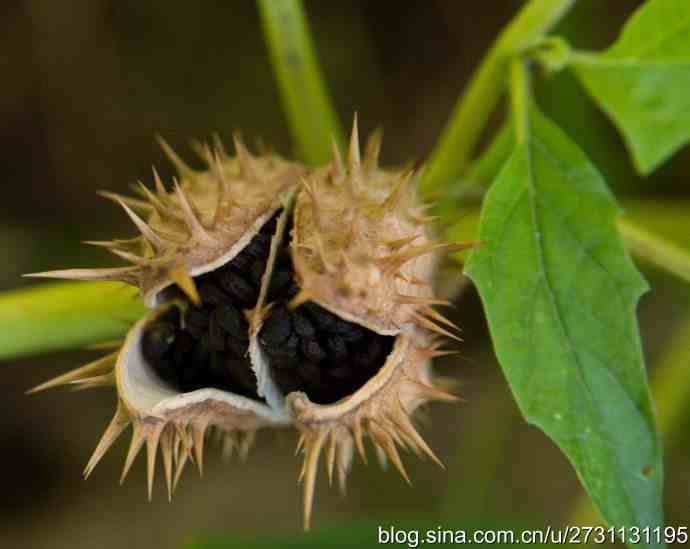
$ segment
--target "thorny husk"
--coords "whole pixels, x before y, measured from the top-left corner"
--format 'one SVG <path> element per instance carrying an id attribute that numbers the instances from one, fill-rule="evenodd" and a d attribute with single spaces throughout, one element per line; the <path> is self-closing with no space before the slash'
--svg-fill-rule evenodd
<path id="1" fill-rule="evenodd" d="M 201 172 L 190 169 L 164 142 L 163 147 L 177 168 L 179 178 L 168 192 L 154 170 L 155 191 L 140 185 L 138 199 L 103 193 L 120 204 L 142 234 L 135 239 L 97 242 L 132 265 L 109 269 L 78 269 L 40 273 L 35 276 L 90 280 L 120 280 L 137 286 L 151 312 L 132 327 L 117 351 L 37 387 L 34 391 L 68 383 L 84 387 L 116 385 L 118 409 L 83 473 L 87 476 L 129 423 L 134 429 L 122 480 L 145 443 L 147 450 L 149 498 L 152 490 L 157 450 L 160 446 L 169 498 L 187 461 L 194 460 L 201 471 L 205 438 L 214 430 L 228 454 L 236 447 L 245 456 L 258 428 L 295 427 L 299 433 L 298 452 L 302 452 L 305 528 L 309 527 L 318 460 L 323 451 L 330 481 L 335 471 L 342 491 L 356 449 L 366 463 L 364 439 L 368 437 L 382 460 L 389 459 L 409 481 L 397 449 L 400 445 L 440 463 L 413 425 L 411 415 L 425 401 L 456 401 L 433 375 L 429 360 L 448 352 L 439 349 L 441 336 L 455 337 L 453 325 L 432 307 L 446 302 L 434 298 L 432 281 L 439 253 L 466 248 L 474 243 L 447 243 L 430 240 L 425 210 L 414 194 L 419 175 L 412 171 L 379 168 L 380 133 L 372 134 L 361 159 L 356 120 L 346 161 L 334 146 L 332 163 L 313 170 L 270 154 L 255 156 L 235 137 L 236 157 L 229 157 L 218 144 L 200 149 L 209 170 Z"/>

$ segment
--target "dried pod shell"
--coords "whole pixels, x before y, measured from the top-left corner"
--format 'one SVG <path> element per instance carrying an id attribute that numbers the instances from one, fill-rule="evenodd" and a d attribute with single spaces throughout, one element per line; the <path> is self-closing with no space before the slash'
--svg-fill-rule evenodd
<path id="1" fill-rule="evenodd" d="M 147 306 L 152 307 L 160 302 L 159 293 L 165 288 L 176 283 L 184 287 L 186 277 L 194 277 L 214 270 L 227 263 L 246 247 L 264 224 L 278 211 L 293 192 L 305 168 L 276 156 L 252 156 L 238 137 L 235 137 L 236 157 L 228 157 L 220 146 L 213 150 L 207 147 L 202 150 L 210 170 L 202 172 L 193 171 L 163 142 L 163 147 L 179 170 L 180 182 L 174 181 L 172 191 L 167 191 L 154 169 L 155 193 L 142 184 L 137 187 L 143 199 L 133 199 L 111 193 L 101 193 L 120 204 L 142 234 L 134 239 L 92 243 L 106 247 L 114 254 L 132 263 L 129 267 L 106 269 L 75 269 L 33 274 L 43 277 L 88 280 L 118 280 L 138 286 Z M 134 210 L 139 210 L 144 219 Z"/>

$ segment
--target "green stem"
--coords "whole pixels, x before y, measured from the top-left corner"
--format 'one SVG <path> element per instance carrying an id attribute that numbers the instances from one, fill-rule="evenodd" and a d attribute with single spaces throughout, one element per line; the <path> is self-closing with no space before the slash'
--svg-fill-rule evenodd
<path id="1" fill-rule="evenodd" d="M 618 223 L 618 227 L 628 247 L 632 254 L 647 261 L 656 266 L 676 275 L 685 281 L 690 283 L 690 254 L 681 247 L 659 236 L 644 229 L 627 218 L 621 218 Z"/>
<path id="2" fill-rule="evenodd" d="M 529 47 L 538 40 L 556 24 L 574 4 L 576 0 L 530 0 L 500 35 L 473 76 L 465 92 L 457 104 L 449 122 L 426 167 L 421 188 L 427 194 L 433 193 L 466 170 L 472 154 L 489 118 L 495 109 L 503 93 L 506 83 L 506 67 L 509 60 L 514 54 Z"/>
<path id="3" fill-rule="evenodd" d="M 47 284 L 31 288 L 0 293 L 0 360 L 24 355 L 50 351 L 71 349 L 124 335 L 134 321 L 144 313 L 145 308 L 135 289 L 120 283 L 106 282 L 76 282 Z"/>
<path id="4" fill-rule="evenodd" d="M 527 141 L 529 133 L 529 99 L 530 91 L 529 76 L 525 61 L 521 57 L 516 57 L 511 61 L 510 72 L 511 104 L 514 122 L 516 143 L 523 144 Z"/>
<path id="5" fill-rule="evenodd" d="M 284 109 L 287 117 L 293 139 L 299 150 L 301 157 L 308 163 L 314 165 L 328 162 L 331 157 L 331 145 L 333 138 L 341 148 L 343 143 L 343 134 L 320 70 L 304 9 L 301 0 L 257 0 L 266 41 L 269 47 L 272 63 L 278 82 Z"/>

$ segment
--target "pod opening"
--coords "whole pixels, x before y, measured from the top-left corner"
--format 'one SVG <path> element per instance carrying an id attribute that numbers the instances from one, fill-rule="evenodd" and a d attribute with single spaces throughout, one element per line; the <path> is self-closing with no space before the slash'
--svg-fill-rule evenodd
<path id="1" fill-rule="evenodd" d="M 262 277 L 269 257 L 271 239 L 276 230 L 278 212 L 260 230 L 243 250 L 229 262 L 216 270 L 194 278 L 201 301 L 200 305 L 195 305 L 176 287 L 170 287 L 163 292 L 161 302 L 177 301 L 181 307 L 173 307 L 144 328 L 141 341 L 143 357 L 160 378 L 182 393 L 205 388 L 217 388 L 264 402 L 257 392 L 256 378 L 248 355 L 249 339 L 249 325 L 245 311 L 252 309 L 258 301 Z"/>
<path id="2" fill-rule="evenodd" d="M 287 306 L 298 290 L 289 250 L 290 220 L 279 246 L 278 260 L 272 276 L 268 300 L 273 302 L 273 306 L 259 333 L 259 343 L 269 362 L 273 379 L 284 395 L 297 390 L 306 393 L 311 401 L 318 404 L 329 404 L 351 395 L 360 388 L 380 370 L 392 350 L 395 337 L 381 335 L 361 325 L 342 319 L 316 303 L 309 301 L 295 308 Z"/>

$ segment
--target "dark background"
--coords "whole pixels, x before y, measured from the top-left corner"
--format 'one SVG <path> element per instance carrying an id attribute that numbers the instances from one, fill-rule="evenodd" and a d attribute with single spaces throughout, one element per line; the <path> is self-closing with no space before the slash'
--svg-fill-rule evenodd
<path id="1" fill-rule="evenodd" d="M 290 156 L 289 137 L 253 1 L 4 0 L 0 5 L 0 245 L 3 250 L 0 289 L 32 284 L 21 273 L 73 266 L 111 265 L 115 262 L 102 251 L 78 243 L 133 234 L 123 213 L 94 193 L 102 188 L 124 193 L 137 178 L 150 184 L 152 163 L 165 175 L 172 174 L 153 138 L 158 132 L 194 163 L 188 142 L 219 132 L 227 143 L 233 130 L 241 129 L 248 143 L 260 138 Z M 225 463 L 211 450 L 203 480 L 187 469 L 172 505 L 167 502 L 161 482 L 156 485 L 154 502 L 146 503 L 143 458 L 139 459 L 123 488 L 117 484 L 127 444 L 121 440 L 85 483 L 80 472 L 112 414 L 116 398 L 110 389 L 75 393 L 56 391 L 27 398 L 23 391 L 94 356 L 84 351 L 49 355 L 0 364 L 3 380 L 0 438 L 3 492 L 0 502 L 1 547 L 172 547 L 199 531 L 223 531 L 246 536 L 269 532 L 297 533 L 302 522 L 293 433 L 262 433 L 248 463 Z M 385 523 L 424 513 L 434 519 L 512 521 L 539 526 L 567 521 L 580 490 L 575 474 L 559 451 L 539 432 L 522 422 L 492 353 L 478 299 L 471 288 L 460 296 L 455 314 L 466 339 L 460 357 L 439 362 L 439 370 L 458 379 L 465 403 L 430 407 L 424 433 L 449 470 L 445 472 L 410 457 L 404 458 L 415 486 L 408 488 L 396 473 L 355 464 L 346 500 L 319 478 L 315 511 L 316 525 L 373 516 Z M 362 134 L 382 125 L 384 130 L 383 163 L 420 162 L 429 153 L 471 71 L 500 28 L 510 19 L 522 2 L 503 0 L 476 2 L 449 0 L 384 2 L 360 1 L 306 2 L 319 56 L 339 114 L 347 126 L 357 109 Z M 637 178 L 615 131 L 565 73 L 550 79 L 538 78 L 538 103 L 590 154 L 619 196 L 687 198 L 690 155 L 682 151 L 650 179 Z M 641 322 L 646 351 L 652 365 L 676 322 L 688 307 L 688 287 L 665 275 L 645 270 L 654 287 L 641 304 Z M 575 46 L 600 49 L 611 43 L 625 18 L 640 2 L 620 0 L 581 0 L 561 26 Z M 667 511 L 669 524 L 687 524 L 690 517 L 690 471 L 687 435 L 667 458 Z"/>

